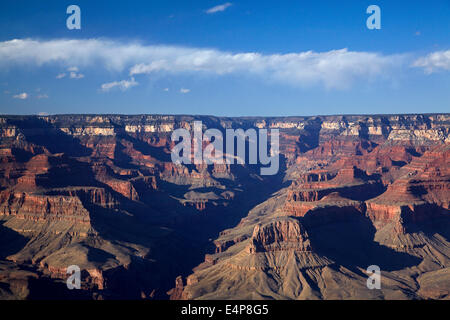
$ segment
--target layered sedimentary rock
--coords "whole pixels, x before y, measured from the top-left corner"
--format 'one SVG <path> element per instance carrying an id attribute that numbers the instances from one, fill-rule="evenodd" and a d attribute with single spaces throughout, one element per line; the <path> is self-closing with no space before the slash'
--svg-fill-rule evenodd
<path id="1" fill-rule="evenodd" d="M 253 233 L 250 239 L 250 244 L 248 249 L 249 253 L 265 252 L 269 251 L 290 250 L 309 251 L 311 249 L 307 233 L 301 223 L 294 219 L 277 219 L 265 225 L 259 225 L 255 226 Z"/>
<path id="2" fill-rule="evenodd" d="M 400 117 L 393 117 L 397 123 L 388 124 L 389 120 L 373 119 L 355 125 L 345 121 L 322 121 L 315 145 L 305 147 L 299 140 L 294 148 L 295 155 L 286 156 L 289 161 L 286 178 L 290 185 L 253 209 L 237 226 L 222 233 L 215 243 L 218 250 L 195 269 L 188 279 L 196 280 L 183 288 L 184 298 L 197 299 L 224 298 L 327 299 L 356 298 L 379 299 L 410 299 L 447 298 L 450 287 L 448 279 L 450 217 L 448 203 L 450 186 L 448 124 L 435 127 L 429 123 L 420 123 L 421 116 L 414 117 L 415 129 Z M 367 266 L 379 265 L 385 278 L 382 291 L 372 291 L 365 287 Z M 280 216 L 290 217 L 300 228 L 280 227 Z M 429 290 L 421 288 L 421 283 L 416 279 L 427 279 Z M 285 128 L 305 128 L 299 125 L 284 124 Z M 302 250 L 305 237 L 307 233 L 308 249 Z M 287 250 L 269 250 L 273 248 L 287 248 Z M 438 285 L 438 281 L 435 277 L 440 277 L 443 281 Z M 294 238 L 299 242 L 285 241 Z"/>
<path id="3" fill-rule="evenodd" d="M 434 298 L 448 298 L 450 258 L 449 187 L 450 118 L 448 114 L 419 115 L 335 116 L 270 118 L 226 118 L 202 116 L 116 115 L 0 116 L 0 295 L 5 298 L 32 298 L 52 287 L 60 298 L 74 296 L 64 286 L 68 265 L 78 265 L 82 271 L 82 297 L 87 298 L 166 298 L 181 299 L 236 298 L 251 299 Z M 280 170 L 276 176 L 260 176 L 259 165 L 202 164 L 188 165 L 172 163 L 170 152 L 174 145 L 170 135 L 175 128 L 191 129 L 194 121 L 202 121 L 204 128 L 215 128 L 223 131 L 230 128 L 263 128 L 280 130 Z M 381 292 L 367 290 L 365 269 L 372 264 L 380 266 L 385 278 Z"/>

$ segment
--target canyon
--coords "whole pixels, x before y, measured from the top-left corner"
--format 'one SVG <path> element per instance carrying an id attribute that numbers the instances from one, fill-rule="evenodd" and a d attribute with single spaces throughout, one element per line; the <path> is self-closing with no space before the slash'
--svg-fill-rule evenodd
<path id="1" fill-rule="evenodd" d="M 237 118 L 178 115 L 71 115 L 25 116 L 0 115 L 0 299 L 450 299 L 450 114 L 408 114 L 404 115 L 346 115 L 303 117 L 241 117 Z M 261 175 L 259 164 L 196 163 L 186 164 L 171 162 L 172 132 L 179 128 L 191 130 L 197 120 L 209 129 L 279 129 L 279 173 L 272 176 Z M 366 269 L 371 265 L 379 265 L 382 275 L 381 290 L 368 290 Z M 66 270 L 72 264 L 81 268 L 81 290 L 67 290 Z"/>

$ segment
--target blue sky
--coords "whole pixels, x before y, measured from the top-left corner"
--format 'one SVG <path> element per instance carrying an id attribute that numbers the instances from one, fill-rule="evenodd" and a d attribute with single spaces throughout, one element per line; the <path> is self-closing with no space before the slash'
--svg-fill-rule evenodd
<path id="1" fill-rule="evenodd" d="M 14 1 L 0 2 L 0 113 L 16 114 L 61 113 L 125 113 L 206 114 L 226 116 L 253 116 L 342 114 L 450 112 L 450 0 L 414 1 L 222 1 L 211 0 L 197 1 L 97 1 Z M 76 3 L 81 9 L 81 30 L 67 30 L 66 25 L 66 7 Z M 366 26 L 366 7 L 376 3 L 381 9 L 381 30 L 369 30 Z"/>

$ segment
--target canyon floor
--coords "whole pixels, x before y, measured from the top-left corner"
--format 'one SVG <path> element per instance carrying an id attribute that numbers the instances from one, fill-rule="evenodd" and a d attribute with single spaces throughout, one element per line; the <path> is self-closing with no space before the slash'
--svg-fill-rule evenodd
<path id="1" fill-rule="evenodd" d="M 231 118 L 207 116 L 119 115 L 0 116 L 0 299 L 450 299 L 450 114 L 419 114 L 415 115 L 356 115 L 301 117 L 253 117 Z M 206 128 L 280 129 L 280 171 L 274 176 L 261 176 L 259 165 L 217 164 L 212 165 L 174 164 L 171 160 L 171 134 L 176 127 L 190 129 L 194 121 L 201 121 Z M 67 267 L 77 265 L 81 270 L 81 290 L 67 290 Z M 381 289 L 367 289 L 367 266 L 378 265 L 381 271 Z"/>

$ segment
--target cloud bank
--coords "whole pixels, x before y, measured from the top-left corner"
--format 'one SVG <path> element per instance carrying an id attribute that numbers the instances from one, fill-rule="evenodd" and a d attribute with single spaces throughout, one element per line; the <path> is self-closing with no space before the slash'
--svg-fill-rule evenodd
<path id="1" fill-rule="evenodd" d="M 177 48 L 166 48 L 164 56 L 155 57 L 151 63 L 141 63 L 133 66 L 130 70 L 130 75 L 149 74 L 162 71 L 170 73 L 193 72 L 211 73 L 220 75 L 236 73 L 251 74 L 270 80 L 302 86 L 321 84 L 329 88 L 339 88 L 349 86 L 354 80 L 361 78 L 366 80 L 375 78 L 379 76 L 386 76 L 394 69 L 402 64 L 402 56 L 384 56 L 376 53 L 360 52 L 353 52 L 346 49 L 336 50 L 320 53 L 311 51 L 299 53 L 266 55 L 255 53 L 232 53 L 213 50 Z"/>
<path id="2" fill-rule="evenodd" d="M 332 88 L 346 88 L 357 82 L 368 82 L 379 79 L 383 80 L 396 75 L 405 65 L 410 66 L 407 55 L 386 55 L 374 52 L 354 51 L 343 49 L 322 52 L 308 51 L 295 53 L 263 54 L 256 52 L 230 52 L 213 49 L 158 45 L 145 45 L 136 42 L 126 43 L 117 41 L 101 39 L 71 40 L 64 39 L 48 40 L 17 39 L 9 41 L 0 42 L 0 68 L 15 65 L 34 65 L 38 66 L 58 64 L 75 74 L 68 73 L 68 77 L 77 78 L 82 77 L 73 66 L 101 68 L 118 72 L 126 71 L 132 77 L 144 74 L 164 73 L 166 74 L 197 73 L 218 75 L 237 74 L 301 87 L 316 85 Z M 450 51 L 440 51 L 416 60 L 414 66 L 423 68 L 429 73 L 439 69 L 449 70 Z M 132 79 L 113 82 L 102 85 L 102 90 L 107 91 L 115 87 L 125 90 L 137 84 L 136 80 Z"/>

